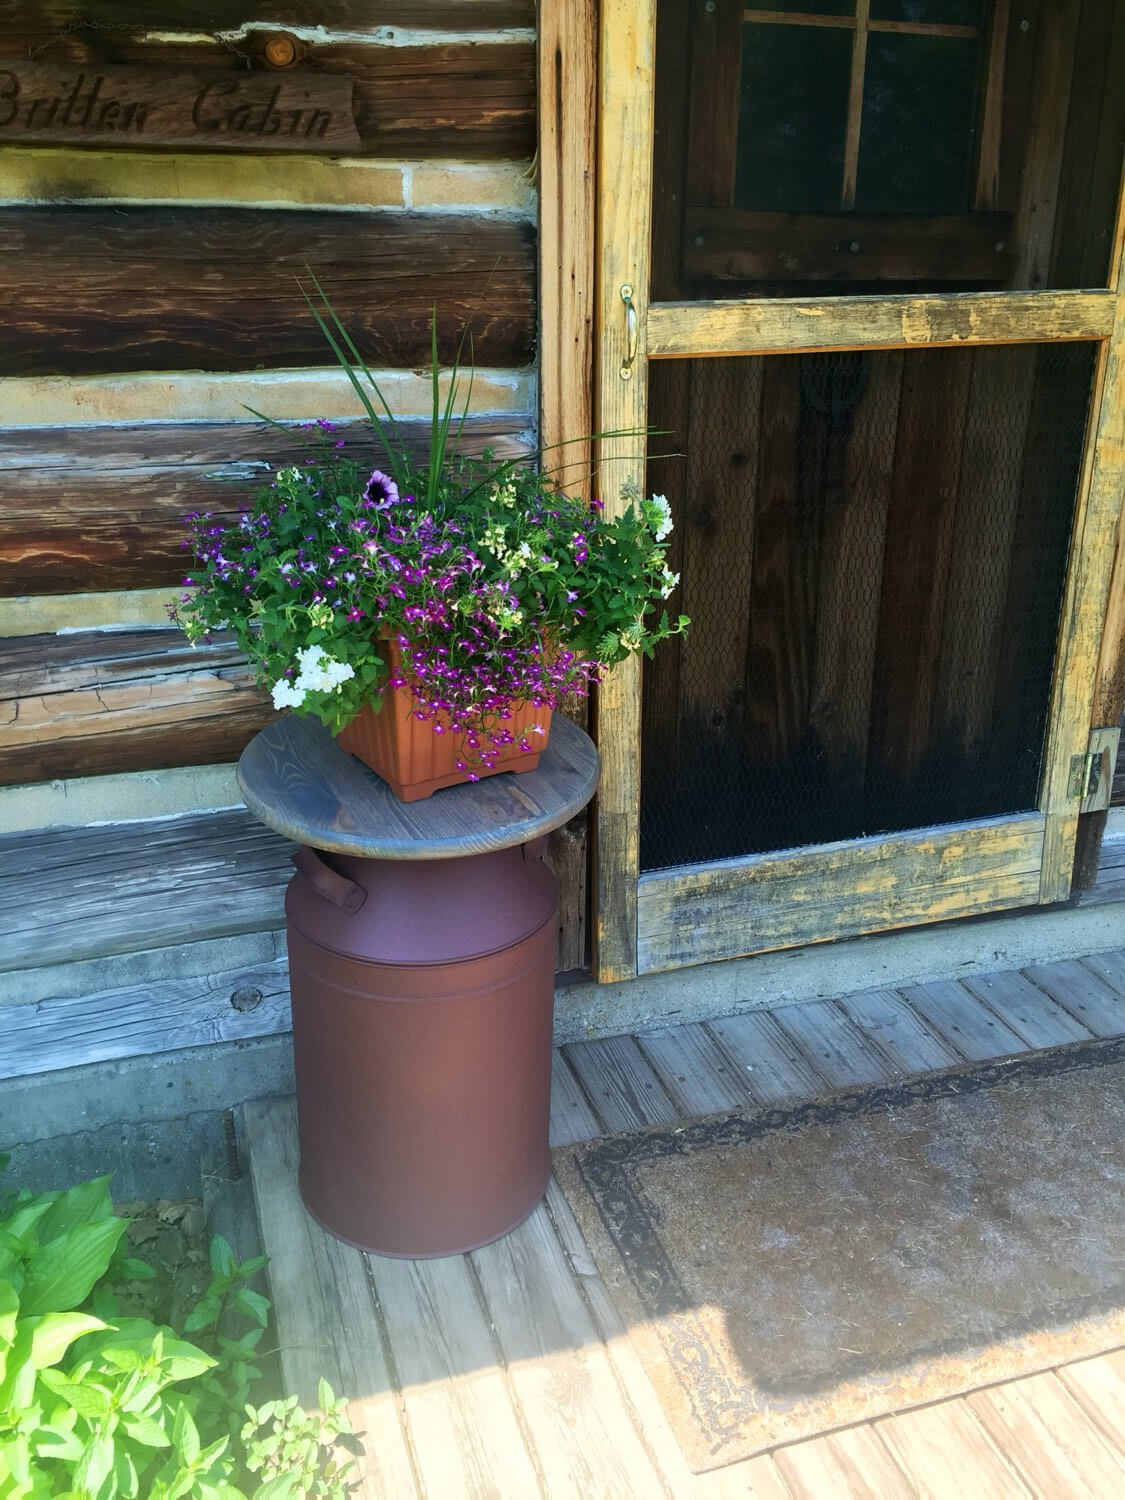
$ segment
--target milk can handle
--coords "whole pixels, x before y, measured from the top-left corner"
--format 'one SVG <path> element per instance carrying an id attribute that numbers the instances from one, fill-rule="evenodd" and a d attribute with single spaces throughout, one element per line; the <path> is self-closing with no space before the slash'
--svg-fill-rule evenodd
<path id="1" fill-rule="evenodd" d="M 291 857 L 292 864 L 320 896 L 350 915 L 357 913 L 365 903 L 367 893 L 364 889 L 336 871 L 311 847 L 299 847 Z"/>

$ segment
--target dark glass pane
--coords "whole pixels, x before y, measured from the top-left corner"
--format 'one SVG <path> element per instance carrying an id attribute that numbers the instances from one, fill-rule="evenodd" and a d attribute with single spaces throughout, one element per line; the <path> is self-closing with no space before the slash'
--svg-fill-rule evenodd
<path id="1" fill-rule="evenodd" d="M 747 6 L 747 9 L 800 14 L 842 16 L 853 16 L 855 12 L 855 0 L 754 0 L 753 4 Z"/>
<path id="2" fill-rule="evenodd" d="M 898 34 L 873 34 L 869 37 L 861 128 L 856 207 L 860 212 L 936 214 L 966 212 L 970 205 L 970 183 L 974 157 L 977 110 L 976 87 L 980 40 Z"/>
<path id="3" fill-rule="evenodd" d="M 852 40 L 851 29 L 753 24 L 744 27 L 736 190 L 736 204 L 744 209 L 819 212 L 836 210 L 840 205 L 841 185 Z"/>
<path id="4" fill-rule="evenodd" d="M 1029 810 L 1036 806 L 1065 573 L 1090 392 L 1094 345 L 1079 343 L 656 361 L 650 373 L 649 421 L 668 435 L 653 440 L 647 483 L 668 498 L 674 517 L 669 566 L 681 576 L 668 610 L 692 617 L 690 633 L 664 644 L 643 667 L 641 865 L 650 869 Z"/>
<path id="5" fill-rule="evenodd" d="M 872 0 L 870 14 L 872 19 L 931 24 L 978 25 L 982 22 L 983 0 Z"/>

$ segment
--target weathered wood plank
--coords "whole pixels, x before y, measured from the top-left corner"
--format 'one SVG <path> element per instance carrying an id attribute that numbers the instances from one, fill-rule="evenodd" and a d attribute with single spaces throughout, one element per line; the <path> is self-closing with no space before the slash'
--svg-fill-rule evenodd
<path id="1" fill-rule="evenodd" d="M 550 1137 L 552 1146 L 563 1146 L 594 1138 L 600 1134 L 601 1126 L 585 1097 L 577 1080 L 561 1051 L 555 1049 L 552 1058 Z"/>
<path id="2" fill-rule="evenodd" d="M 539 267 L 539 395 L 541 464 L 567 493 L 592 495 L 594 411 L 593 370 L 595 267 L 595 180 L 592 168 L 596 147 L 597 49 L 596 5 L 589 1 L 540 5 L 537 35 L 538 60 Z M 568 899 L 560 930 L 559 967 L 565 971 L 586 966 L 589 853 L 588 823 L 584 820 L 569 837 L 555 840 L 553 864 Z M 584 727 L 588 721 L 588 701 L 579 699 L 565 711 Z"/>
<path id="3" fill-rule="evenodd" d="M 257 688 L 243 652 L 228 639 L 192 648 L 175 628 L 18 637 L 0 643 L 0 784 L 21 784 L 57 777 L 230 761 L 275 714 L 267 695 Z"/>
<path id="4" fill-rule="evenodd" d="M 922 985 L 905 987 L 901 992 L 930 1026 L 954 1048 L 971 1061 L 983 1061 L 1015 1054 L 1027 1050 L 1028 1043 L 957 981 L 935 981 Z"/>
<path id="5" fill-rule="evenodd" d="M 646 972 L 913 923 L 948 919 L 981 910 L 1033 904 L 1038 889 L 1044 821 L 1038 814 L 1019 816 L 793 851 L 757 855 L 642 875 L 638 888 L 638 929 L 641 972 Z"/>
<path id="6" fill-rule="evenodd" d="M 1125 1034 L 1125 997 L 1097 974 L 1077 960 L 1063 960 L 1052 963 L 1026 967 L 1022 973 L 1091 1032 L 1101 1037 L 1112 1037 Z"/>
<path id="7" fill-rule="evenodd" d="M 1026 435 L 1036 364 L 1036 350 L 1024 347 L 978 350 L 972 360 L 971 383 L 966 402 L 957 497 L 950 547 L 947 598 L 938 661 L 934 708 L 937 742 L 957 747 L 969 763 L 984 752 L 989 736 L 999 729 L 1001 738 L 1008 720 L 1002 711 L 997 725 L 993 715 L 1005 599 L 1019 504 Z"/>
<path id="8" fill-rule="evenodd" d="M 225 519 L 235 516 L 255 486 L 269 481 L 277 469 L 310 457 L 310 436 L 304 424 L 291 424 L 285 429 L 249 422 L 131 423 L 118 425 L 0 428 L 0 457 L 6 476 L 0 495 L 0 567 L 4 591 L 28 594 L 179 584 L 189 558 L 182 545 L 188 511 L 211 511 Z M 502 458 L 515 457 L 535 446 L 526 416 L 467 417 L 459 444 L 460 452 L 477 457 L 487 446 Z M 341 422 L 339 435 L 357 461 L 376 464 L 383 453 L 365 421 Z M 429 424 L 405 419 L 397 425 L 405 446 L 419 458 L 428 450 Z M 273 417 L 277 398 L 269 389 L 261 391 L 260 404 Z"/>
<path id="9" fill-rule="evenodd" d="M 326 363 L 326 345 L 299 295 L 298 280 L 309 266 L 318 275 L 343 320 L 371 364 L 425 364 L 430 356 L 429 319 L 436 306 L 441 359 L 452 362 L 464 327 L 471 325 L 476 363 L 516 366 L 532 359 L 535 345 L 535 271 L 532 227 L 498 220 L 440 215 L 239 209 L 73 207 L 8 209 L 0 226 L 0 292 L 11 305 L 0 362 L 1 374 L 47 374 L 189 368 L 231 371 Z"/>
<path id="10" fill-rule="evenodd" d="M 680 759 L 698 752 L 701 733 L 718 741 L 737 736 L 744 700 L 745 659 L 749 632 L 748 601 L 758 535 L 760 491 L 769 493 L 768 478 L 759 479 L 759 434 L 762 422 L 763 369 L 761 361 L 715 361 L 691 369 L 683 475 L 687 489 L 684 519 L 679 541 L 682 552 L 674 571 L 683 572 L 676 608 L 690 615 L 693 627 L 678 645 L 678 725 L 681 737 Z"/>
<path id="11" fill-rule="evenodd" d="M 268 965 L 183 979 L 166 979 L 74 999 L 0 1006 L 0 1078 L 20 1077 L 124 1057 L 156 1055 L 163 1052 L 285 1032 L 291 1028 L 287 961 L 280 959 Z"/>
<path id="12" fill-rule="evenodd" d="M 1030 113 L 1025 128 L 1014 236 L 1019 253 L 1011 283 L 1016 287 L 1038 289 L 1048 285 L 1071 93 L 1072 74 L 1082 0 L 1057 0 L 1040 8 L 1036 26 L 1034 74 L 1030 97 Z"/>
<path id="13" fill-rule="evenodd" d="M 659 1081 L 633 1037 L 623 1036 L 573 1043 L 563 1048 L 563 1055 L 578 1078 L 603 1130 L 612 1134 L 679 1119 L 681 1114 Z"/>
<path id="14" fill-rule="evenodd" d="M 1114 950 L 1089 956 L 1081 961 L 1083 966 L 1112 986 L 1120 995 L 1125 996 L 1125 950 Z"/>
<path id="15" fill-rule="evenodd" d="M 247 1105 L 245 1120 L 253 1186 L 265 1251 L 270 1257 L 270 1285 L 278 1326 L 283 1332 L 280 1351 L 286 1389 L 311 1407 L 316 1407 L 318 1382 L 322 1375 L 349 1404 L 349 1413 L 364 1442 L 362 1495 L 368 1500 L 419 1494 L 386 1355 L 380 1336 L 361 1254 L 324 1232 L 306 1213 L 297 1189 L 298 1153 L 294 1102 L 288 1100 Z M 356 1328 L 365 1329 L 365 1337 L 355 1337 Z"/>
<path id="16" fill-rule="evenodd" d="M 1110 1495 L 1119 1492 L 1125 1481 L 1125 1460 L 1111 1449 L 1090 1422 L 1055 1374 L 1044 1373 L 969 1394 L 965 1399 L 997 1445 L 1011 1457 L 1035 1495 Z"/>
<path id="17" fill-rule="evenodd" d="M 661 1477 L 640 1438 L 545 1206 L 541 1205 L 518 1229 L 469 1256 L 483 1295 L 485 1308 L 508 1371 L 508 1382 L 533 1449 L 545 1494 L 552 1497 L 610 1495 L 626 1500 L 647 1500 L 663 1491 Z"/>
<path id="18" fill-rule="evenodd" d="M 870 772 L 880 783 L 882 826 L 901 826 L 917 798 L 932 740 L 932 728 L 961 465 L 961 451 L 973 364 L 971 351 L 937 350 L 915 353 L 904 360 L 892 496 L 886 524 L 879 623 L 873 675 L 869 760 Z"/>
<path id="19" fill-rule="evenodd" d="M 774 1019 L 831 1085 L 840 1087 L 889 1081 L 896 1071 L 884 1056 L 880 1044 L 860 1031 L 840 1008 L 830 1001 L 812 1001 L 803 1004 L 776 1008 L 772 1013 Z"/>
<path id="20" fill-rule="evenodd" d="M 843 436 L 846 442 L 841 481 L 824 517 L 817 588 L 816 636 L 809 709 L 810 723 L 841 783 L 852 780 L 845 794 L 855 800 L 862 794 L 871 719 L 871 699 L 887 521 L 894 491 L 895 454 L 904 356 L 889 352 L 867 360 L 866 387 Z"/>
<path id="21" fill-rule="evenodd" d="M 742 596 L 720 594 L 721 608 L 740 619 L 749 615 L 748 626 L 736 626 L 735 645 L 746 642 L 744 674 L 744 740 L 750 756 L 765 764 L 786 765 L 804 736 L 808 720 L 814 610 L 809 588 L 809 553 L 806 516 L 801 514 L 798 477 L 801 401 L 801 360 L 792 356 L 768 361 L 760 378 L 760 438 L 753 451 L 758 463 L 752 515 L 739 521 L 742 555 L 737 557 L 739 575 L 746 579 Z M 720 630 L 720 649 L 727 644 L 728 630 Z"/>
<path id="22" fill-rule="evenodd" d="M 916 296 L 844 297 L 809 301 L 763 298 L 705 302 L 654 303 L 647 316 L 649 358 L 696 357 L 857 348 L 951 347 L 969 343 L 1009 343 L 1106 338 L 1111 330 L 1115 304 L 1114 294 L 1104 291 L 1029 293 L 953 293 Z"/>
<path id="23" fill-rule="evenodd" d="M 963 1059 L 961 1054 L 946 1042 L 911 1009 L 901 995 L 891 990 L 873 990 L 851 995 L 841 996 L 836 1002 L 858 1029 L 877 1043 L 883 1055 L 902 1072 L 915 1073 L 956 1066 Z"/>
<path id="24" fill-rule="evenodd" d="M 873 1427 L 924 1500 L 946 1500 L 955 1493 L 969 1493 L 977 1500 L 1013 1500 L 1017 1497 L 1032 1497 L 1032 1493 L 965 1403 L 956 1399 L 882 1418 Z"/>
<path id="25" fill-rule="evenodd" d="M 940 218 L 767 212 L 719 208 L 690 208 L 686 215 L 683 238 L 685 275 L 694 282 L 811 283 L 821 289 L 829 284 L 936 282 L 981 285 L 1006 283 L 1015 260 L 1010 214 L 978 213 Z"/>
<path id="26" fill-rule="evenodd" d="M 913 1486 L 874 1427 L 866 1424 L 775 1450 L 773 1457 L 795 1500 L 818 1500 L 829 1495 L 849 1496 L 849 1500 L 896 1500 L 914 1494 Z"/>
<path id="27" fill-rule="evenodd" d="M 647 355 L 646 334 L 651 230 L 655 0 L 602 0 L 599 17 L 598 180 L 615 188 L 600 195 L 595 247 L 599 278 L 595 315 L 596 421 L 598 433 L 637 434 L 647 427 Z M 596 713 L 604 769 L 597 810 L 594 968 L 602 982 L 630 978 L 637 973 L 636 881 L 639 868 L 640 744 L 640 664 L 635 654 L 608 674 L 598 693 Z M 599 495 L 611 517 L 625 503 L 625 486 L 644 487 L 644 450 L 636 435 L 601 439 L 597 450 Z M 637 320 L 631 333 L 624 287 L 629 289 Z"/>
<path id="28" fill-rule="evenodd" d="M 424 1494 L 521 1500 L 542 1492 L 470 1272 L 467 1257 L 455 1256 L 421 1262 L 348 1252 L 366 1263 L 385 1327 Z M 370 1317 L 357 1326 L 375 1332 Z M 353 1327 L 348 1330 L 350 1338 L 360 1343 Z"/>
<path id="29" fill-rule="evenodd" d="M 0 839 L 0 909 L 6 913 L 0 932 L 0 970 L 16 970 L 232 935 L 283 927 L 282 895 L 291 873 L 288 844 L 241 810 L 144 822 L 10 835 Z"/>
<path id="30" fill-rule="evenodd" d="M 1064 598 L 1039 805 L 1049 814 L 1040 898 L 1045 904 L 1069 895 L 1077 835 L 1077 808 L 1068 788 L 1070 757 L 1086 747 L 1099 678 L 1109 590 L 1113 575 L 1125 493 L 1125 176 L 1121 177 L 1109 265 L 1109 284 L 1115 288 L 1115 317 L 1109 340 L 1099 348 L 1094 376 L 1084 465 L 1079 487 Z"/>
<path id="31" fill-rule="evenodd" d="M 1120 1452 L 1125 1452 L 1125 1350 L 1119 1350 L 1062 1367 L 1056 1373 L 1064 1386 L 1106 1438 Z"/>
<path id="32" fill-rule="evenodd" d="M 701 1023 L 690 1023 L 639 1034 L 636 1038 L 638 1045 L 676 1107 L 685 1117 L 698 1117 L 733 1109 L 748 1102 L 753 1096 L 750 1086 L 730 1061 L 714 1038 Z"/>
<path id="33" fill-rule="evenodd" d="M 826 1091 L 830 1085 L 811 1057 L 798 1048 L 772 1012 L 751 1011 L 741 1015 L 706 1022 L 706 1027 L 731 1059 L 754 1099 L 764 1105 L 787 1103 L 815 1096 Z"/>
<path id="34" fill-rule="evenodd" d="M 1033 1047 L 1049 1047 L 1089 1039 L 1092 1034 L 1088 1028 L 1024 976 L 1013 971 L 988 975 L 968 975 L 960 982 L 1000 1016 L 1003 1021 Z"/>

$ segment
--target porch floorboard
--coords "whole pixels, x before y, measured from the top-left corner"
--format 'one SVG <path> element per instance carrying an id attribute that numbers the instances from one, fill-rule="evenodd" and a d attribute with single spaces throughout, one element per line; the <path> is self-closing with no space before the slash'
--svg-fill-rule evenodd
<path id="1" fill-rule="evenodd" d="M 527 1222 L 504 1240 L 468 1255 L 423 1263 L 368 1257 L 329 1238 L 305 1216 L 297 1196 L 295 1111 L 287 1100 L 248 1106 L 246 1121 L 252 1180 L 271 1276 L 286 1387 L 313 1403 L 320 1374 L 353 1400 L 355 1421 L 368 1431 L 362 1495 L 383 1500 L 419 1497 L 564 1497 L 821 1500 L 825 1497 L 1098 1496 L 1125 1493 L 1125 1351 L 1121 1350 L 793 1444 L 705 1475 L 690 1472 L 558 1184 Z M 846 1084 L 880 1084 L 924 1071 L 1026 1052 L 1040 1035 L 1068 1041 L 1125 1034 L 1125 949 L 980 979 L 878 991 L 564 1047 L 556 1053 L 551 1131 L 555 1145 L 749 1104 L 795 1103 Z"/>

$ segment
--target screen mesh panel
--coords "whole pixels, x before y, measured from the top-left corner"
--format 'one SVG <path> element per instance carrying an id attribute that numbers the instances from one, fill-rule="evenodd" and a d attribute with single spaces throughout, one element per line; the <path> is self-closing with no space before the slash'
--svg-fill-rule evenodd
<path id="1" fill-rule="evenodd" d="M 668 608 L 693 617 L 689 636 L 663 645 L 644 669 L 640 862 L 652 869 L 1031 809 L 1036 803 L 1053 662 L 1092 374 L 1093 345 L 1070 344 L 654 362 L 650 375 L 651 444 L 648 488 L 667 493 L 675 519 L 672 567 L 683 576 Z"/>

